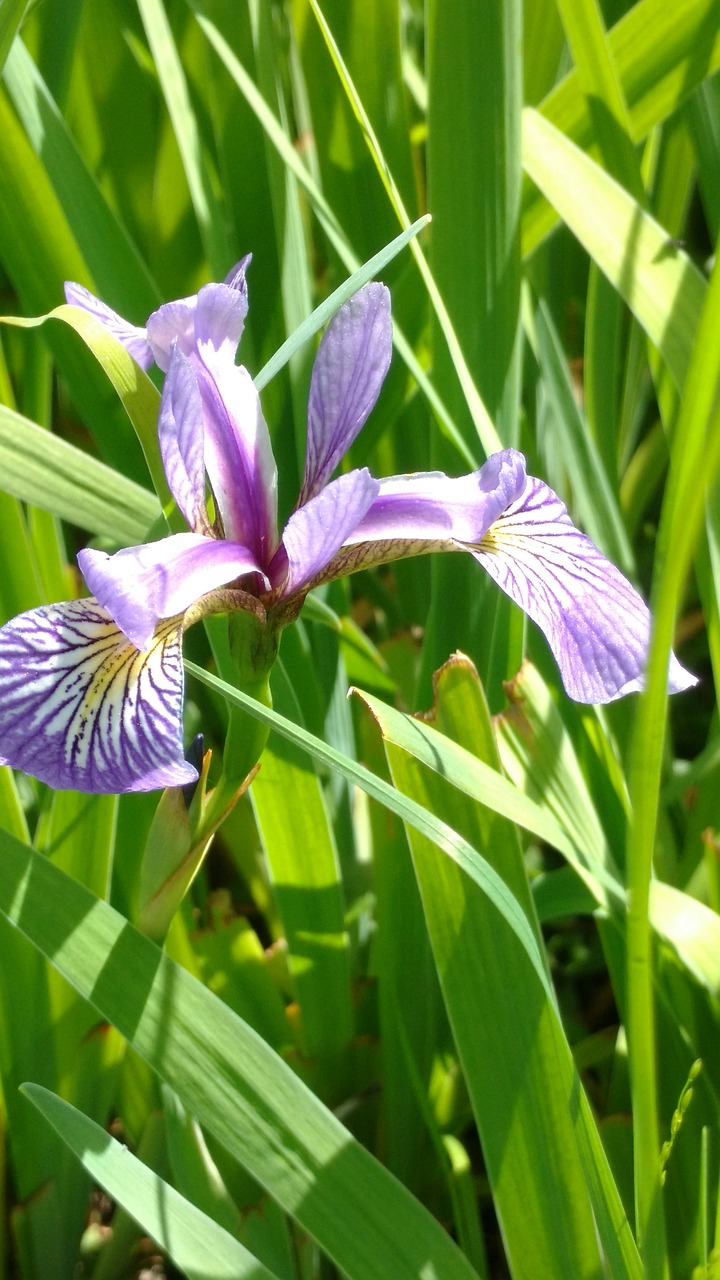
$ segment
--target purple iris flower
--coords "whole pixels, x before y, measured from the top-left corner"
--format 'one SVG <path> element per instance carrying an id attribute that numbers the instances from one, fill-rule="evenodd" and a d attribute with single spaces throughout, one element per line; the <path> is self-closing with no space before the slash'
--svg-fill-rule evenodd
<path id="1" fill-rule="evenodd" d="M 331 478 L 374 406 L 390 363 L 392 339 L 389 292 L 381 284 L 369 283 L 337 311 L 319 346 L 311 378 L 304 478 L 298 502 L 280 536 L 277 525 L 277 475 L 270 439 L 252 378 L 234 359 L 247 313 L 246 258 L 223 283 L 206 285 L 197 295 L 159 307 L 144 329 L 130 325 L 78 285 L 66 286 L 67 299 L 98 317 L 146 369 L 154 360 L 166 374 L 159 417 L 159 442 L 169 487 L 190 531 L 112 554 L 83 550 L 78 560 L 92 597 L 30 610 L 0 628 L 0 762 L 23 769 L 54 787 L 116 793 L 189 783 L 198 775 L 182 754 L 183 673 L 181 643 L 184 628 L 208 613 L 248 609 L 274 634 L 297 615 L 310 588 L 362 568 L 429 551 L 469 551 L 544 632 L 559 665 L 566 692 L 579 702 L 604 703 L 641 688 L 650 632 L 650 612 L 629 582 L 571 522 L 563 502 L 543 482 L 527 475 L 523 456 L 511 448 L 493 455 L 476 473 L 452 479 L 440 473 L 419 473 L 376 480 L 365 467 Z M 696 682 L 671 656 L 668 689 L 679 692 Z"/>

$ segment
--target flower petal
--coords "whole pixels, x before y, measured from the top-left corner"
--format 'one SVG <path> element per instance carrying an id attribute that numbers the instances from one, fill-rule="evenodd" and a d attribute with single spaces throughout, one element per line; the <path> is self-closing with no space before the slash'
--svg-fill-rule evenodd
<path id="1" fill-rule="evenodd" d="M 189 356 L 195 351 L 195 313 L 197 302 L 197 294 L 164 304 L 151 314 L 147 323 L 147 336 L 154 360 L 163 372 L 168 372 L 173 346 L 174 342 L 185 356 Z"/>
<path id="2" fill-rule="evenodd" d="M 234 364 L 230 351 L 209 354 L 209 361 L 198 359 L 194 366 L 202 399 L 205 430 L 205 464 L 227 537 L 242 543 L 252 550 L 259 564 L 267 566 L 277 546 L 277 471 L 267 426 L 263 416 L 257 391 L 247 370 Z"/>
<path id="3" fill-rule="evenodd" d="M 183 675 L 180 618 L 170 619 L 159 627 L 147 652 L 141 653 L 130 643 L 99 603 L 91 598 L 38 608 L 17 617 L 0 630 L 0 762 L 19 768 L 54 787 L 101 793 L 147 790 L 191 783 L 198 772 L 184 760 L 182 738 Z"/>
<path id="4" fill-rule="evenodd" d="M 175 346 L 163 389 L 158 426 L 159 443 L 165 471 L 170 489 L 190 528 L 196 532 L 210 532 L 205 500 L 204 434 L 202 401 L 192 364 Z"/>
<path id="5" fill-rule="evenodd" d="M 155 359 L 160 368 L 166 371 L 169 367 L 173 343 L 177 344 L 183 354 L 189 357 L 204 353 L 208 347 L 215 352 L 228 352 L 233 360 L 239 343 L 248 309 L 247 290 L 244 271 L 245 259 L 234 268 L 227 283 L 213 283 L 202 287 L 198 294 L 162 305 L 148 318 L 147 337 Z"/>
<path id="6" fill-rule="evenodd" d="M 519 452 L 509 449 L 491 456 L 481 469 L 466 476 L 451 478 L 441 473 L 421 473 L 380 479 L 378 496 L 363 519 L 347 540 L 348 546 L 365 541 L 383 541 L 395 538 L 402 540 L 456 540 L 464 542 L 479 542 L 487 529 L 522 491 L 526 482 L 525 460 Z"/>
<path id="7" fill-rule="evenodd" d="M 606 703 L 643 687 L 650 631 L 650 614 L 642 599 L 618 569 L 572 524 L 564 504 L 546 484 L 529 476 L 524 491 L 491 526 L 478 546 L 468 548 L 495 580 L 543 631 L 559 666 L 566 691 L 576 702 Z M 675 693 L 698 682 L 670 655 L 669 690 Z"/>
<path id="8" fill-rule="evenodd" d="M 328 485 L 315 497 L 291 515 L 284 531 L 281 545 L 269 571 L 273 586 L 280 589 L 281 598 L 287 599 L 308 588 L 313 579 L 320 575 L 333 558 L 351 530 L 357 525 L 377 495 L 379 484 L 365 468 L 342 476 Z"/>
<path id="9" fill-rule="evenodd" d="M 65 283 L 64 290 L 67 303 L 81 308 L 97 318 L 111 334 L 120 341 L 139 365 L 146 370 L 152 365 L 154 357 L 144 328 L 130 324 L 81 285 L 69 281 Z"/>
<path id="10" fill-rule="evenodd" d="M 356 437 L 376 402 L 390 363 L 392 348 L 392 332 L 389 291 L 380 283 L 368 283 L 337 311 L 321 341 L 314 364 L 309 395 L 307 448 L 304 481 L 298 505 L 304 504 L 322 488 Z"/>
<path id="11" fill-rule="evenodd" d="M 160 541 L 123 549 L 111 556 L 93 549 L 82 550 L 77 557 L 80 567 L 91 590 L 132 643 L 142 650 L 150 644 L 158 621 L 183 613 L 191 604 L 209 592 L 259 568 L 247 548 L 233 542 L 213 539 L 190 533 L 181 533 Z"/>

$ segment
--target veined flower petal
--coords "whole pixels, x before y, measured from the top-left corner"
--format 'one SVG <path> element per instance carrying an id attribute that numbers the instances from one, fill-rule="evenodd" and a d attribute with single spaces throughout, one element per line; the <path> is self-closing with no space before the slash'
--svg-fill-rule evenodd
<path id="1" fill-rule="evenodd" d="M 147 335 L 154 360 L 163 372 L 168 371 L 174 344 L 185 356 L 190 356 L 195 349 L 194 329 L 197 294 L 162 305 L 149 316 L 147 324 Z"/>
<path id="2" fill-rule="evenodd" d="M 347 539 L 347 546 L 366 541 L 407 540 L 457 540 L 463 542 L 478 542 L 489 527 L 522 491 L 526 480 L 525 461 L 522 453 L 509 449 L 493 455 L 477 472 L 451 479 L 442 473 L 419 473 L 380 479 L 377 497 L 360 523 Z"/>
<path id="3" fill-rule="evenodd" d="M 180 618 L 169 619 L 158 628 L 147 651 L 140 654 L 97 601 L 91 598 L 42 607 L 20 615 L 0 629 L 0 762 L 26 771 L 54 788 L 104 793 L 144 790 L 190 783 L 197 778 L 197 771 L 184 760 L 182 738 L 183 675 Z"/>
<path id="4" fill-rule="evenodd" d="M 67 303 L 81 308 L 97 318 L 111 334 L 120 341 L 139 365 L 146 370 L 152 365 L 154 357 L 144 328 L 130 324 L 81 285 L 69 281 L 65 283 L 64 290 Z"/>
<path id="5" fill-rule="evenodd" d="M 359 522 L 377 495 L 379 484 L 365 468 L 343 475 L 328 485 L 315 497 L 291 514 L 283 534 L 281 545 L 269 569 L 269 574 L 273 587 L 279 589 L 280 597 L 287 599 L 308 588 L 332 560 L 350 532 Z"/>
<path id="6" fill-rule="evenodd" d="M 209 347 L 216 351 L 229 352 L 230 358 L 234 358 L 241 336 L 248 307 L 245 268 L 250 260 L 249 255 L 236 265 L 223 283 L 213 283 L 202 287 L 198 294 L 162 305 L 147 320 L 147 337 L 155 360 L 162 371 L 167 371 L 175 342 L 184 355 L 191 357 Z"/>
<path id="7" fill-rule="evenodd" d="M 158 426 L 159 445 L 170 490 L 191 529 L 196 532 L 210 532 L 205 500 L 204 437 L 202 402 L 192 363 L 175 346 L 163 389 Z"/>
<path id="8" fill-rule="evenodd" d="M 80 567 L 90 589 L 132 643 L 142 650 L 150 644 L 158 621 L 183 613 L 194 602 L 209 592 L 259 567 L 246 547 L 230 541 L 218 540 L 191 533 L 180 533 L 156 542 L 123 549 L 112 555 L 92 549 L 81 551 L 78 556 Z"/>
<path id="9" fill-rule="evenodd" d="M 267 427 L 262 412 L 258 393 L 247 370 L 234 364 L 230 351 L 212 352 L 206 349 L 206 358 L 195 360 L 194 365 L 202 400 L 205 432 L 205 464 L 216 501 L 221 514 L 225 536 L 249 547 L 260 564 L 267 566 L 277 546 L 277 470 Z"/>
<path id="10" fill-rule="evenodd" d="M 247 288 L 243 269 L 240 265 L 234 269 L 232 276 L 233 283 L 209 284 L 199 290 L 195 320 L 195 338 L 201 357 L 207 358 L 211 352 L 234 359 L 241 338 L 248 309 Z"/>
<path id="11" fill-rule="evenodd" d="M 559 666 L 566 691 L 576 702 L 606 703 L 643 687 L 651 623 L 649 611 L 639 595 L 618 569 L 572 523 L 561 499 L 540 480 L 529 477 L 523 492 L 490 527 L 478 546 L 468 548 L 506 593 L 528 614 L 544 633 Z M 698 682 L 671 656 L 668 676 L 670 693 L 684 690 Z"/>
<path id="12" fill-rule="evenodd" d="M 321 340 L 313 367 L 309 397 L 307 447 L 304 479 L 298 506 L 303 505 L 324 486 L 358 434 L 376 402 L 390 363 L 392 351 L 392 332 L 389 291 L 383 284 L 368 283 L 337 311 Z"/>

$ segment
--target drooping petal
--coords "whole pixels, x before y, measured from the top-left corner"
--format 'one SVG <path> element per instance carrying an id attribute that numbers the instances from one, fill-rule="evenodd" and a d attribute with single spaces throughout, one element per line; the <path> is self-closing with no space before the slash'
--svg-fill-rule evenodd
<path id="1" fill-rule="evenodd" d="M 453 479 L 441 473 L 420 473 L 380 479 L 378 496 L 365 516 L 347 540 L 349 545 L 365 541 L 404 540 L 457 540 L 463 542 L 478 542 L 489 527 L 522 491 L 526 480 L 525 459 L 518 451 L 508 449 L 491 456 L 479 471 Z"/>
<path id="2" fill-rule="evenodd" d="M 618 569 L 572 524 L 564 504 L 544 482 L 529 476 L 523 492 L 492 525 L 478 546 L 468 548 L 501 587 L 543 631 L 558 663 L 566 691 L 576 702 L 606 703 L 643 687 L 651 623 L 649 611 L 639 595 Z M 671 655 L 669 671 L 669 692 L 677 692 L 698 683 Z"/>
<path id="3" fill-rule="evenodd" d="M 390 363 L 392 348 L 392 332 L 389 291 L 381 284 L 370 282 L 338 310 L 321 340 L 313 368 L 309 398 L 307 448 L 304 479 L 298 506 L 304 504 L 323 487 L 356 437 L 376 402 Z"/>
<path id="4" fill-rule="evenodd" d="M 111 556 L 90 548 L 79 553 L 78 562 L 90 589 L 132 643 L 142 650 L 150 644 L 158 621 L 183 613 L 193 603 L 209 592 L 259 568 L 247 548 L 237 543 L 213 539 L 190 533 L 171 535 L 161 541 L 123 549 Z"/>
<path id="5" fill-rule="evenodd" d="M 259 564 L 265 567 L 277 547 L 277 471 L 269 434 L 262 412 L 258 395 L 247 369 L 234 364 L 231 354 L 226 351 L 196 362 L 194 366 L 202 400 L 205 430 L 205 465 L 222 519 L 225 536 L 242 543 L 252 550 Z"/>
<path id="6" fill-rule="evenodd" d="M 184 760 L 182 738 L 183 673 L 180 618 L 162 623 L 146 653 L 137 651 L 95 599 L 85 599 L 38 608 L 15 618 L 0 630 L 0 762 L 23 770 L 55 788 L 104 793 L 144 790 L 191 783 L 198 772 Z"/>
<path id="7" fill-rule="evenodd" d="M 164 385 L 160 409 L 158 431 L 159 444 L 165 471 L 170 489 L 190 528 L 195 532 L 208 532 L 210 527 L 205 504 L 204 433 L 202 402 L 192 363 L 175 347 Z"/>
<path id="8" fill-rule="evenodd" d="M 357 525 L 377 495 L 379 484 L 365 468 L 342 476 L 328 485 L 314 498 L 291 514 L 283 534 L 282 543 L 269 571 L 273 588 L 280 588 L 281 598 L 288 599 L 307 588 L 331 561 L 351 530 Z"/>
<path id="9" fill-rule="evenodd" d="M 146 330 L 127 322 L 113 310 L 97 298 L 84 287 L 74 282 L 66 282 L 64 288 L 67 303 L 79 307 L 88 312 L 101 322 L 108 331 L 121 342 L 138 364 L 145 370 L 149 369 L 153 362 L 153 353 L 148 341 Z"/>

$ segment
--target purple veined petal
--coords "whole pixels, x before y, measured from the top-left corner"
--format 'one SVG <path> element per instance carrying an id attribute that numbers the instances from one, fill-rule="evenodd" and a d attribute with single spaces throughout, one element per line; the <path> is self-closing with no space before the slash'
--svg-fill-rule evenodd
<path id="1" fill-rule="evenodd" d="M 161 305 L 149 318 L 147 324 L 147 338 L 155 361 L 163 372 L 168 372 L 174 343 L 184 355 L 191 356 L 195 350 L 195 314 L 197 303 L 197 294 Z"/>
<path id="2" fill-rule="evenodd" d="M 619 570 L 572 524 L 564 504 L 544 482 L 529 476 L 524 492 L 490 528 L 478 547 L 468 548 L 506 593 L 513 599 L 544 632 L 561 672 L 564 687 L 571 698 L 582 703 L 606 703 L 643 687 L 650 631 L 650 614 L 643 600 Z M 684 690 L 698 682 L 671 656 L 668 676 L 670 693 Z"/>
<path id="3" fill-rule="evenodd" d="M 17 617 L 0 630 L 0 762 L 23 770 L 55 788 L 102 793 L 115 793 L 189 784 L 197 778 L 197 770 L 184 759 L 182 738 L 183 670 L 181 646 L 182 620 L 176 617 L 160 625 L 147 652 L 139 653 L 96 600 L 91 598 L 36 608 Z"/>
<path id="4" fill-rule="evenodd" d="M 279 588 L 282 599 L 288 599 L 310 586 L 332 560 L 350 532 L 359 522 L 377 495 L 379 485 L 366 468 L 343 475 L 325 487 L 317 496 L 292 513 L 283 533 L 281 546 L 270 569 L 270 577 L 274 588 Z"/>
<path id="5" fill-rule="evenodd" d="M 347 546 L 367 541 L 412 540 L 479 542 L 489 527 L 523 490 L 526 482 L 525 459 L 519 452 L 509 449 L 492 455 L 479 471 L 453 479 L 441 473 L 420 473 L 380 479 L 377 497 L 360 523 L 347 539 Z"/>
<path id="6" fill-rule="evenodd" d="M 202 401 L 191 361 L 184 357 L 175 346 L 163 389 L 158 426 L 159 444 L 164 467 L 170 489 L 190 528 L 195 532 L 208 532 L 210 527 L 205 502 L 204 432 Z"/>
<path id="7" fill-rule="evenodd" d="M 66 282 L 64 287 L 65 297 L 68 304 L 78 306 L 99 320 L 112 335 L 119 340 L 140 367 L 146 370 L 151 367 L 154 357 L 144 328 L 130 324 L 81 285 L 73 282 Z"/>
<path id="8" fill-rule="evenodd" d="M 259 568 L 247 548 L 236 543 L 213 539 L 190 533 L 180 533 L 157 542 L 123 549 L 111 556 L 93 549 L 82 550 L 77 558 L 89 588 L 127 637 L 142 651 L 151 643 L 157 622 L 182 613 L 193 603 L 209 592 Z"/>
<path id="9" fill-rule="evenodd" d="M 389 367 L 392 351 L 392 331 L 389 290 L 380 283 L 368 283 L 337 311 L 321 340 L 313 367 L 309 397 L 307 447 L 304 479 L 298 505 L 305 503 L 323 487 L 356 437 L 375 404 Z"/>
<path id="10" fill-rule="evenodd" d="M 194 365 L 202 400 L 205 429 L 205 465 L 222 520 L 225 536 L 250 548 L 262 568 L 268 564 L 277 546 L 277 471 L 267 426 L 263 416 L 257 391 L 247 370 L 234 364 L 230 351 L 212 354 L 211 364 L 198 358 Z"/>

